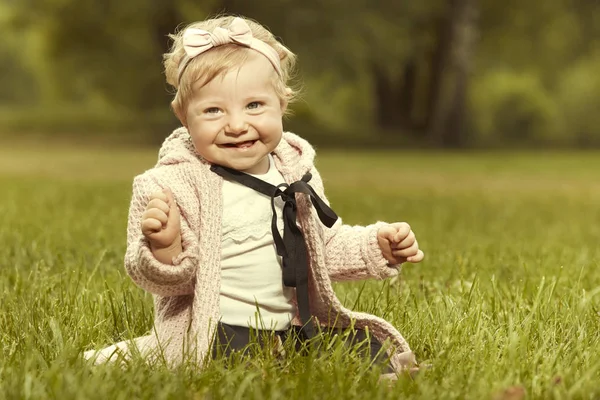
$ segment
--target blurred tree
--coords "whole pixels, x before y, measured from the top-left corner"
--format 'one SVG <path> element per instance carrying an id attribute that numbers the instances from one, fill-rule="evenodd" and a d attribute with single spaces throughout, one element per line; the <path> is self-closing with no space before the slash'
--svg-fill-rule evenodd
<path id="1" fill-rule="evenodd" d="M 594 71 L 600 40 L 600 3 L 596 0 L 545 0 L 526 2 L 518 0 L 424 0 L 420 2 L 353 0 L 264 0 L 257 2 L 242 0 L 127 0 L 0 0 L 0 28 L 4 34 L 0 41 L 2 81 L 7 89 L 0 97 L 0 101 L 9 102 L 23 97 L 23 89 L 44 104 L 85 104 L 125 114 L 165 112 L 170 99 L 162 72 L 161 59 L 168 46 L 167 34 L 173 32 L 177 26 L 223 12 L 246 15 L 266 25 L 300 56 L 301 70 L 309 82 L 320 82 L 319 99 L 312 107 L 340 114 L 339 104 L 330 104 L 334 95 L 327 90 L 336 86 L 343 89 L 343 102 L 358 104 L 344 109 L 346 114 L 335 118 L 350 126 L 360 118 L 366 122 L 362 126 L 392 133 L 414 132 L 415 137 L 437 145 L 460 146 L 469 140 L 466 127 L 479 129 L 466 107 L 487 116 L 485 120 L 494 120 L 493 115 L 506 116 L 511 103 L 526 105 L 531 98 L 541 99 L 551 93 L 578 97 L 577 101 L 560 100 L 574 110 L 584 99 L 563 83 L 565 70 L 571 71 L 568 80 L 584 88 L 577 71 Z M 493 76 L 517 78 L 523 74 L 535 77 L 535 85 L 512 84 L 513 90 L 496 90 L 485 86 L 506 82 Z M 473 101 L 485 97 L 485 93 L 473 97 L 474 87 L 495 94 L 494 101 Z M 517 115 L 531 115 L 533 108 L 527 107 Z M 588 130 L 594 123 L 586 123 L 586 135 L 594 135 Z M 484 112 L 479 107 L 499 107 Z M 565 117 L 577 115 L 571 110 Z M 506 124 L 518 127 L 528 124 Z"/>
<path id="2" fill-rule="evenodd" d="M 10 3 L 12 16 L 7 23 L 12 31 L 23 36 L 30 35 L 37 44 L 30 57 L 46 60 L 39 68 L 47 71 L 55 85 L 55 100 L 67 100 L 83 101 L 92 93 L 98 93 L 108 105 L 133 110 L 151 110 L 168 104 L 161 68 L 162 54 L 167 50 L 168 42 L 167 34 L 173 31 L 181 20 L 179 2 L 160 0 L 130 0 L 126 2 L 118 0 L 24 0 Z"/>
<path id="3" fill-rule="evenodd" d="M 436 144 L 448 147 L 460 147 L 466 143 L 465 133 L 466 100 L 469 76 L 471 68 L 477 31 L 476 25 L 478 10 L 478 0 L 450 0 L 447 11 L 442 18 L 437 37 L 438 45 L 435 53 L 434 70 L 432 78 L 432 91 L 429 99 L 430 105 L 428 123 L 429 136 Z"/>
<path id="4" fill-rule="evenodd" d="M 464 114 L 464 94 L 468 74 L 459 72 L 467 69 L 470 62 L 471 25 L 464 30 L 462 24 L 472 24 L 470 0 L 447 3 L 439 0 L 427 0 L 420 2 L 410 2 L 355 0 L 306 0 L 302 2 L 282 1 L 263 1 L 260 6 L 239 0 L 224 0 L 215 3 L 221 10 L 248 15 L 262 21 L 284 37 L 291 48 L 300 53 L 302 59 L 309 58 L 304 68 L 312 75 L 334 70 L 345 84 L 352 85 L 360 76 L 367 75 L 370 81 L 373 122 L 378 131 L 403 132 L 422 132 L 429 128 L 431 138 L 442 144 L 460 143 L 462 135 L 460 116 Z M 456 73 L 446 74 L 448 63 L 455 65 Z M 456 87 L 457 94 L 449 93 L 449 87 Z M 273 11 L 274 4 L 279 4 L 279 10 Z M 453 55 L 462 51 L 460 58 Z"/>
<path id="5" fill-rule="evenodd" d="M 0 105 L 14 106 L 21 105 L 33 105 L 39 98 L 39 94 L 36 89 L 34 78 L 26 65 L 26 61 L 18 50 L 22 47 L 22 40 L 19 40 L 8 28 L 7 23 L 12 17 L 10 9 L 4 4 L 0 2 L 0 88 Z"/>
<path id="6" fill-rule="evenodd" d="M 579 112 L 595 103 L 593 94 L 595 83 L 589 71 L 600 69 L 595 54 L 600 54 L 600 2 L 592 0 L 547 0 L 542 3 L 507 0 L 501 4 L 491 0 L 481 0 L 481 31 L 473 76 L 478 93 L 471 93 L 471 109 L 475 114 L 471 120 L 474 129 L 488 141 L 492 135 L 494 142 L 538 144 L 555 142 L 561 144 L 594 141 L 589 137 L 600 137 L 600 126 L 590 129 L 595 123 L 592 114 Z M 582 127 L 581 133 L 570 129 L 570 125 Z"/>
<path id="7" fill-rule="evenodd" d="M 431 0 L 416 3 L 388 1 L 373 2 L 366 0 L 309 0 L 296 4 L 288 1 L 274 2 L 282 7 L 281 12 L 273 12 L 270 2 L 262 2 L 264 9 L 239 0 L 224 0 L 219 5 L 223 10 L 243 13 L 253 16 L 280 31 L 291 47 L 311 60 L 305 67 L 312 74 L 318 74 L 324 70 L 336 70 L 348 85 L 364 74 L 370 77 L 374 123 L 377 129 L 396 133 L 417 132 L 428 136 L 436 145 L 459 146 L 465 143 L 465 130 L 464 125 L 467 85 L 476 34 L 477 0 L 454 0 L 447 2 Z"/>

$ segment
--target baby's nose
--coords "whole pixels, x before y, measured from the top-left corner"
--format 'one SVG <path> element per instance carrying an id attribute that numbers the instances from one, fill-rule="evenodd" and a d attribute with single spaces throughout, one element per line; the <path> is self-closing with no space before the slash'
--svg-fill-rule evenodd
<path id="1" fill-rule="evenodd" d="M 228 123 L 226 128 L 228 133 L 236 134 L 240 134 L 246 132 L 248 128 L 248 125 L 245 119 L 242 115 L 231 115 L 229 118 Z"/>

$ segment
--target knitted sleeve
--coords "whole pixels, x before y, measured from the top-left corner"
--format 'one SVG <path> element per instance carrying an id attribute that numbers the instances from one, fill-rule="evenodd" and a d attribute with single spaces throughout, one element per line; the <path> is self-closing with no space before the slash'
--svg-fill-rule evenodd
<path id="1" fill-rule="evenodd" d="M 158 261 L 153 255 L 148 241 L 141 232 L 141 218 L 152 193 L 160 191 L 167 186 L 159 183 L 157 178 L 145 174 L 135 177 L 133 185 L 133 190 L 129 212 L 127 231 L 127 249 L 125 257 L 125 267 L 128 274 L 138 286 L 154 294 L 161 296 L 175 296 L 193 293 L 194 287 L 195 272 L 198 260 L 198 241 L 191 229 L 181 209 L 181 203 L 177 197 L 177 192 L 173 191 L 175 197 L 180 208 L 181 219 L 182 253 L 173 259 L 173 265 L 164 264 Z"/>
<path id="2" fill-rule="evenodd" d="M 326 246 L 326 265 L 330 278 L 334 281 L 344 281 L 365 279 L 370 278 L 383 279 L 398 275 L 401 265 L 390 265 L 383 255 L 377 241 L 377 231 L 386 222 L 379 222 L 366 226 L 352 226 L 343 224 L 342 219 L 340 217 L 332 228 L 324 227 Z M 314 166 L 311 171 L 312 177 L 310 183 L 320 197 L 329 205 L 329 201 L 325 197 L 322 179 Z"/>

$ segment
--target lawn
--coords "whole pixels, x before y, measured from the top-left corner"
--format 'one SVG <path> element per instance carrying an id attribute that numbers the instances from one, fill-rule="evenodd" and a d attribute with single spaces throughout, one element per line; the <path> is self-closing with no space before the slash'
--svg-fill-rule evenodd
<path id="1" fill-rule="evenodd" d="M 132 177 L 152 165 L 157 156 L 154 149 L 93 149 L 59 146 L 10 146 L 5 143 L 0 148 L 0 348 L 0 398 L 121 399 L 145 398 L 242 399 L 287 398 L 343 399 L 396 398 L 493 399 L 599 398 L 600 394 L 600 256 L 600 153 L 522 153 L 320 152 L 317 161 L 333 208 L 349 224 L 367 224 L 377 220 L 410 222 L 427 257 L 421 264 L 405 266 L 399 279 L 338 284 L 335 289 L 346 306 L 386 316 L 407 339 L 420 362 L 430 366 L 414 378 L 403 377 L 393 386 L 378 384 L 377 372 L 335 347 L 329 356 L 292 357 L 282 366 L 265 356 L 224 369 L 219 361 L 202 373 L 188 367 L 172 372 L 159 365 L 146 365 L 138 360 L 125 367 L 107 366 L 91 368 L 81 358 L 82 351 L 146 333 L 152 324 L 152 299 L 128 279 L 122 264 L 125 247 L 125 227 Z"/>

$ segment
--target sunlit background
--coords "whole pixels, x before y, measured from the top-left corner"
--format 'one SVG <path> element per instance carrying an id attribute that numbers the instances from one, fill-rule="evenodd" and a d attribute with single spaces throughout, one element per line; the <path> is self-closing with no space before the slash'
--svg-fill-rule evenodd
<path id="1" fill-rule="evenodd" d="M 161 58 L 170 45 L 167 35 L 185 24 L 223 12 L 241 14 L 263 23 L 300 57 L 296 85 L 302 88 L 302 99 L 294 105 L 294 115 L 286 121 L 287 128 L 322 146 L 477 147 L 587 147 L 600 145 L 600 3 L 596 0 L 432 0 L 410 1 L 382 0 L 198 0 L 0 0 L 0 136 L 5 139 L 33 137 L 51 141 L 59 138 L 156 145 L 178 125 L 168 107 L 172 93 L 162 74 Z"/>
<path id="2" fill-rule="evenodd" d="M 600 245 L 600 151 L 580 151 L 600 147 L 600 0 L 0 0 L 0 399 L 141 399 L 145 398 L 244 399 L 497 399 L 502 400 L 600 398 Z M 162 56 L 169 47 L 168 34 L 188 23 L 224 12 L 241 14 L 263 23 L 300 57 L 294 85 L 303 93 L 284 125 L 317 147 L 317 165 L 333 209 L 350 225 L 367 225 L 377 221 L 409 221 L 426 256 L 422 264 L 403 265 L 401 274 L 390 280 L 334 284 L 335 292 L 345 307 L 385 317 L 406 338 L 423 368 L 417 379 L 402 379 L 388 389 L 380 384 L 377 373 L 367 373 L 349 356 L 306 362 L 292 354 L 283 364 L 269 356 L 223 369 L 216 363 L 203 375 L 190 368 L 176 373 L 142 363 L 94 369 L 84 363 L 80 353 L 146 334 L 153 329 L 153 298 L 130 280 L 123 266 L 133 177 L 155 165 L 159 146 L 179 123 L 168 108 L 173 94 L 162 73 Z"/>

